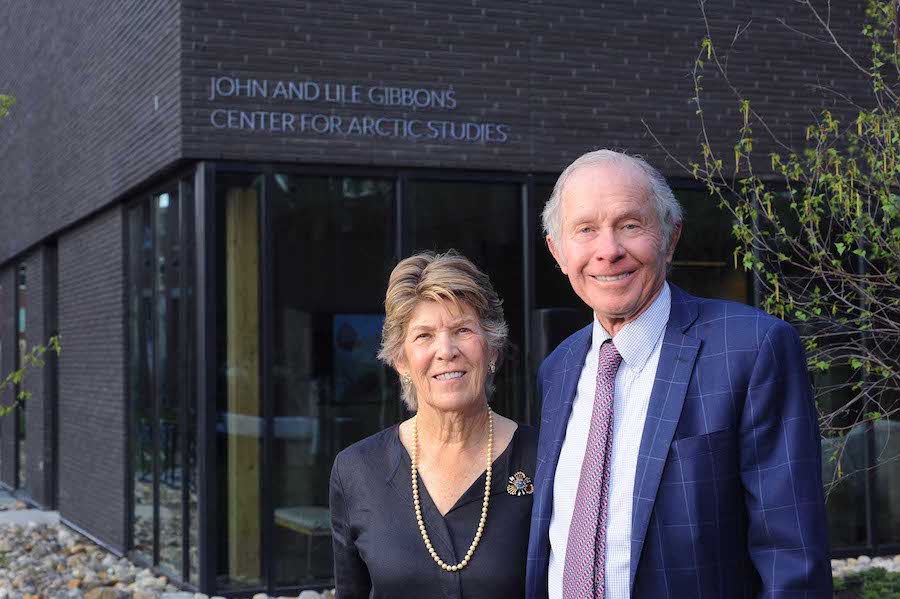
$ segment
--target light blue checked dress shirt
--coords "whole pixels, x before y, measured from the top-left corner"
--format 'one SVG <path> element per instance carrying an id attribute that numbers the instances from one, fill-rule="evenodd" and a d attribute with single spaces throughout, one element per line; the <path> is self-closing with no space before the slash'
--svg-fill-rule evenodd
<path id="1" fill-rule="evenodd" d="M 612 340 L 623 359 L 616 375 L 614 405 L 609 514 L 607 528 L 606 599 L 628 599 L 630 595 L 630 558 L 633 491 L 639 450 L 650 397 L 656 374 L 664 332 L 670 314 L 671 293 L 666 282 L 655 301 L 638 318 L 624 326 Z M 611 337 L 594 318 L 591 345 L 581 373 L 553 484 L 553 511 L 549 529 L 550 551 L 548 578 L 549 599 L 562 599 L 566 543 L 568 538 L 593 409 L 600 345 Z"/>

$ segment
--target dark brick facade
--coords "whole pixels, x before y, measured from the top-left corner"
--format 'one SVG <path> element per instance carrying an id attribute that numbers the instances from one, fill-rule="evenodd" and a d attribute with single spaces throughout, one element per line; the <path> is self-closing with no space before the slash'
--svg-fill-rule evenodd
<path id="1" fill-rule="evenodd" d="M 123 219 L 119 207 L 105 212 L 75 230 L 61 236 L 58 243 L 59 281 L 58 299 L 60 332 L 64 346 L 59 362 L 59 480 L 58 503 L 60 515 L 118 550 L 125 548 L 127 442 L 124 333 L 124 258 L 122 249 Z"/>
<path id="2" fill-rule="evenodd" d="M 94 0 L 80 3 L 10 2 L 0 3 L 0 92 L 18 98 L 10 115 L 0 123 L 0 178 L 3 194 L 0 204 L 0 263 L 53 233 L 113 201 L 116 197 L 180 158 L 179 0 Z"/>
<path id="3" fill-rule="evenodd" d="M 0 89 L 19 98 L 12 115 L 0 124 L 0 160 L 4 192 L 0 210 L 0 262 L 121 197 L 165 169 L 185 159 L 207 159 L 501 170 L 554 173 L 584 150 L 612 146 L 644 154 L 668 172 L 682 174 L 655 145 L 643 122 L 683 161 L 698 156 L 697 131 L 689 72 L 705 29 L 696 4 L 655 0 L 442 2 L 434 0 L 400 2 L 260 0 L 210 2 L 206 0 L 96 0 L 78 5 L 14 2 L 0 6 Z M 797 140 L 812 111 L 830 102 L 805 89 L 810 84 L 852 93 L 862 81 L 837 50 L 788 29 L 777 20 L 809 33 L 816 31 L 804 6 L 779 0 L 710 0 L 706 4 L 715 37 L 721 48 L 730 48 L 729 69 L 737 85 L 748 93 L 781 136 Z M 218 129 L 209 122 L 215 109 L 318 114 L 341 118 L 347 131 L 352 117 L 499 123 L 509 127 L 507 143 L 473 143 L 390 137 Z M 267 98 L 209 98 L 211 77 L 358 85 L 363 97 L 369 88 L 386 86 L 454 90 L 455 109 L 410 109 L 361 103 L 350 106 Z M 710 121 L 718 132 L 738 124 L 737 102 L 708 71 L 705 83 Z M 833 5 L 830 18 L 842 42 L 860 38 L 861 2 Z M 735 43 L 730 43 L 739 25 L 747 25 Z"/>
<path id="4" fill-rule="evenodd" d="M 629 0 L 586 2 L 497 1 L 441 2 L 435 0 L 402 2 L 260 0 L 211 4 L 201 0 L 184 0 L 183 102 L 184 155 L 200 158 L 502 170 L 555 173 L 582 152 L 599 147 L 621 148 L 646 155 L 669 172 L 677 172 L 647 133 L 644 123 L 682 160 L 699 157 L 693 89 L 689 73 L 705 30 L 697 3 Z M 706 2 L 716 41 L 727 50 L 739 24 L 747 24 L 728 59 L 735 83 L 749 93 L 782 136 L 801 139 L 810 114 L 824 105 L 821 99 L 807 100 L 807 83 L 847 90 L 859 79 L 835 48 L 826 48 L 777 22 L 778 17 L 797 29 L 812 31 L 811 18 L 803 6 L 778 0 Z M 372 136 L 319 134 L 299 131 L 301 113 L 335 115 L 345 124 L 356 114 L 408 119 L 499 122 L 510 125 L 509 142 L 488 144 Z M 455 110 L 385 108 L 366 102 L 366 90 L 372 87 L 453 88 L 457 102 Z M 359 104 L 341 104 L 315 101 L 272 98 L 276 81 L 359 84 L 362 97 Z M 292 112 L 295 131 L 285 131 L 284 119 L 272 121 L 278 132 L 227 128 L 226 116 L 213 109 Z M 709 113 L 717 130 L 738 125 L 737 102 L 709 72 L 706 81 Z M 268 96 L 210 98 L 211 77 L 269 80 Z M 862 9 L 853 2 L 832 6 L 831 19 L 841 40 L 857 37 Z"/>

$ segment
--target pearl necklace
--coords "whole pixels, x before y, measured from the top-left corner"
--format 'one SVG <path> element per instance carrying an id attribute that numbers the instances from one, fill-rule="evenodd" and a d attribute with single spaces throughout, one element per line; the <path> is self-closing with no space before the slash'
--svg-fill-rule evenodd
<path id="1" fill-rule="evenodd" d="M 413 416 L 413 450 L 411 458 L 411 480 L 416 520 L 422 537 L 426 547 L 433 560 L 445 571 L 454 572 L 461 570 L 468 564 L 481 539 L 486 521 L 490 494 L 492 470 L 493 436 L 493 413 L 488 407 L 488 443 L 485 490 L 481 516 L 474 539 L 463 560 L 458 564 L 452 566 L 444 562 L 438 555 L 431 542 L 422 518 L 418 491 L 417 464 L 418 442 L 417 416 Z"/>

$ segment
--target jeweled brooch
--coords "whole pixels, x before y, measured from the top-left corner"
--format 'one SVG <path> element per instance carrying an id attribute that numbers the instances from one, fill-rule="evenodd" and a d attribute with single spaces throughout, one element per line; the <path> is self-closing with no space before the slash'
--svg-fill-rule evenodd
<path id="1" fill-rule="evenodd" d="M 507 491 L 510 495 L 521 496 L 528 494 L 533 494 L 534 488 L 531 479 L 522 472 L 517 472 L 508 479 Z"/>

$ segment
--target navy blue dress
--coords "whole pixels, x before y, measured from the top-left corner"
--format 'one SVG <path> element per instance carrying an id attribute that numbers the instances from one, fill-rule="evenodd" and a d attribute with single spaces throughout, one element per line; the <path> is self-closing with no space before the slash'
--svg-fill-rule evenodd
<path id="1" fill-rule="evenodd" d="M 538 436 L 537 428 L 520 425 L 507 448 L 494 460 L 490 504 L 483 536 L 469 564 L 459 572 L 445 572 L 433 561 L 426 549 L 417 526 L 412 498 L 410 457 L 399 437 L 399 424 L 348 447 L 337 455 L 331 474 L 330 497 L 337 599 L 388 598 L 504 599 L 524 597 L 527 547 L 533 494 L 514 495 L 508 492 L 509 479 L 520 472 L 533 480 Z M 445 563 L 459 563 L 472 542 L 481 515 L 485 478 L 484 472 L 443 517 L 420 482 L 419 488 L 421 512 L 434 548 Z"/>

